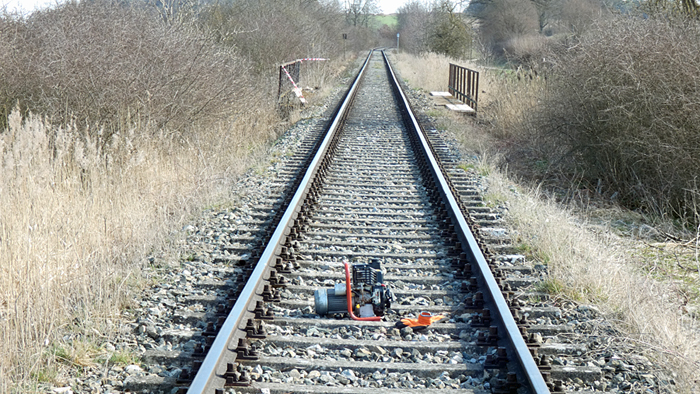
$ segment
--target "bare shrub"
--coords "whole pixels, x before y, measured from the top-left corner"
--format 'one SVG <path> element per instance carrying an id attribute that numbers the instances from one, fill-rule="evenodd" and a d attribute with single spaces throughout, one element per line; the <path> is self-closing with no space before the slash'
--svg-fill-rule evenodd
<path id="1" fill-rule="evenodd" d="M 272 0 L 262 0 L 254 2 L 242 2 L 220 3 L 207 8 L 202 12 L 201 22 L 203 30 L 213 35 L 216 41 L 229 47 L 235 47 L 247 58 L 252 61 L 256 73 L 269 73 L 279 64 L 302 57 L 333 57 L 343 53 L 342 30 L 338 28 L 345 25 L 341 11 L 337 5 L 332 3 L 323 4 L 315 1 L 283 2 Z M 357 34 L 349 34 L 362 29 L 348 27 L 346 31 L 353 51 L 357 42 Z"/>
<path id="2" fill-rule="evenodd" d="M 182 129 L 197 121 L 219 119 L 231 115 L 233 101 L 246 96 L 244 81 L 247 77 L 247 65 L 232 50 L 219 47 L 181 25 L 167 25 L 144 10 L 109 2 L 98 1 L 66 3 L 50 9 L 34 13 L 18 28 L 8 32 L 17 22 L 3 20 L 3 33 L 7 33 L 14 44 L 10 50 L 12 56 L 0 58 L 0 69 L 14 78 L 3 79 L 4 101 L 19 101 L 22 107 L 47 116 L 54 122 L 75 119 L 81 124 L 99 124 L 117 130 L 120 123 L 136 120 L 175 130 Z"/>
<path id="3" fill-rule="evenodd" d="M 599 0 L 562 0 L 558 5 L 558 24 L 563 27 L 566 31 L 571 32 L 578 35 L 582 34 L 586 31 L 596 22 L 609 15 L 609 14 L 603 7 Z"/>
<path id="4" fill-rule="evenodd" d="M 400 45 L 401 49 L 412 53 L 421 53 L 428 50 L 428 41 L 429 9 L 425 4 L 416 0 L 414 0 L 406 3 L 398 9 L 397 20 L 398 18 L 398 27 L 400 35 Z"/>
<path id="5" fill-rule="evenodd" d="M 494 0 L 486 8 L 482 16 L 482 21 L 481 33 L 482 39 L 491 52 L 498 57 L 505 58 L 508 54 L 513 52 L 513 48 L 510 46 L 516 38 L 524 36 L 531 36 L 539 33 L 539 26 L 538 13 L 534 2 L 527 0 Z"/>
<path id="6" fill-rule="evenodd" d="M 680 17 L 684 18 L 688 17 L 697 19 L 700 14 L 700 5 L 694 0 L 651 0 L 642 3 L 641 8 L 645 11 L 655 15 L 665 15 L 671 17 Z"/>
<path id="7" fill-rule="evenodd" d="M 700 145 L 700 91 L 697 87 L 700 74 L 700 27 L 696 24 L 674 24 L 668 21 L 619 17 L 614 20 L 600 22 L 577 42 L 552 54 L 551 87 L 541 106 L 537 107 L 530 129 L 528 148 L 558 171 L 566 174 L 581 173 L 592 189 L 618 198 L 627 205 L 663 214 L 687 215 L 689 190 L 697 190 L 696 179 L 700 169 L 700 157 L 696 148 Z"/>
<path id="8" fill-rule="evenodd" d="M 22 50 L 24 46 L 23 38 L 26 33 L 26 27 L 22 20 L 12 15 L 5 14 L 0 16 L 0 130 L 7 124 L 7 117 L 15 106 L 19 98 L 26 96 L 26 86 L 32 64 L 29 55 L 26 50 Z"/>

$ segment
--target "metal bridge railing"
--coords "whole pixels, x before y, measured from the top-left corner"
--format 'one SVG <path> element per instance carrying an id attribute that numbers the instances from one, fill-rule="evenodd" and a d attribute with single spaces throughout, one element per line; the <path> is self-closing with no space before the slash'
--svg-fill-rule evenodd
<path id="1" fill-rule="evenodd" d="M 278 106 L 286 116 L 291 111 L 301 106 L 302 102 L 299 99 L 299 94 L 293 94 L 294 90 L 298 89 L 297 85 L 300 81 L 301 60 L 295 60 L 279 66 L 278 95 Z"/>
<path id="2" fill-rule="evenodd" d="M 478 97 L 479 72 L 460 66 L 451 63 L 449 69 L 449 75 L 448 90 L 453 96 L 469 106 L 474 110 L 474 114 L 476 114 Z"/>
<path id="3" fill-rule="evenodd" d="M 330 59 L 309 57 L 288 62 L 279 66 L 278 99 L 278 108 L 287 116 L 292 111 L 299 108 L 306 103 L 300 83 L 302 63 L 312 61 L 325 61 Z M 308 69 L 305 76 L 308 77 Z"/>

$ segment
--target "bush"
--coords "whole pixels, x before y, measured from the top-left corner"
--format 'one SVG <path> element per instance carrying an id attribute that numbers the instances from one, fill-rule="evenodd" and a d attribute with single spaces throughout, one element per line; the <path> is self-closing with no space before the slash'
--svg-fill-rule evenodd
<path id="1" fill-rule="evenodd" d="M 422 53 L 429 50 L 428 43 L 428 35 L 430 23 L 430 10 L 424 3 L 414 0 L 404 4 L 403 6 L 399 8 L 397 14 L 398 28 L 400 35 L 400 46 L 401 50 L 413 53 Z"/>
<path id="2" fill-rule="evenodd" d="M 490 53 L 501 59 L 506 58 L 515 52 L 513 45 L 520 37 L 534 36 L 539 33 L 538 13 L 535 4 L 529 0 L 495 0 L 490 2 L 483 12 L 482 18 L 481 35 L 484 44 Z"/>
<path id="3" fill-rule="evenodd" d="M 450 57 L 461 59 L 470 55 L 472 44 L 471 30 L 463 18 L 462 14 L 455 12 L 455 6 L 449 1 L 443 1 L 436 5 L 432 11 L 432 27 L 429 34 L 430 51 Z"/>
<path id="4" fill-rule="evenodd" d="M 563 0 L 559 5 L 559 17 L 558 24 L 562 27 L 564 31 L 576 34 L 581 34 L 586 31 L 593 25 L 595 21 L 607 16 L 608 14 L 599 0 Z"/>
<path id="5" fill-rule="evenodd" d="M 398 29 L 401 35 L 401 49 L 413 53 L 431 52 L 458 59 L 463 59 L 471 56 L 473 45 L 472 28 L 464 14 L 456 10 L 457 4 L 447 0 L 433 2 L 430 6 L 417 1 L 408 2 L 398 10 Z"/>
<path id="6" fill-rule="evenodd" d="M 272 0 L 263 0 L 254 2 L 241 2 L 221 3 L 205 8 L 201 17 L 202 29 L 214 37 L 217 42 L 229 47 L 235 47 L 247 58 L 252 61 L 256 73 L 268 75 L 279 64 L 302 57 L 335 57 L 343 52 L 342 33 L 363 29 L 342 28 L 345 24 L 341 10 L 331 3 L 324 5 L 317 1 L 283 2 Z M 356 34 L 348 34 L 350 43 L 359 45 L 367 42 L 356 40 Z M 366 49 L 365 44 L 360 48 L 355 48 L 353 44 L 349 49 Z"/>
<path id="7" fill-rule="evenodd" d="M 617 197 L 628 206 L 664 214 L 687 215 L 692 209 L 691 204 L 698 192 L 697 177 L 700 171 L 700 27 L 695 23 L 674 23 L 667 20 L 637 19 L 630 17 L 619 17 L 614 20 L 600 22 L 576 43 L 560 48 L 548 57 L 552 64 L 548 93 L 533 115 L 530 139 L 527 145 L 532 159 L 548 163 L 555 169 L 567 174 L 581 173 L 592 189 Z"/>
<path id="8" fill-rule="evenodd" d="M 232 114 L 234 101 L 250 96 L 246 88 L 248 67 L 245 62 L 230 49 L 223 49 L 196 32 L 181 25 L 168 25 L 145 10 L 106 1 L 61 4 L 55 8 L 31 14 L 26 21 L 4 18 L 0 20 L 0 31 L 10 44 L 0 45 L 0 97 L 4 118 L 17 101 L 23 109 L 47 116 L 53 123 L 62 124 L 74 119 L 80 124 L 99 124 L 115 131 L 121 123 L 138 121 L 173 130 L 182 130 L 194 123 L 219 119 Z"/>

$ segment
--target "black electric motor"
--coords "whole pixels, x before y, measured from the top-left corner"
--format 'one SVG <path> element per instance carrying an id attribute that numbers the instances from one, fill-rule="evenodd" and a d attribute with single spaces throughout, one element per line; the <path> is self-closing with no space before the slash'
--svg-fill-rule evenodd
<path id="1" fill-rule="evenodd" d="M 394 297 L 390 289 L 384 282 L 384 275 L 379 261 L 375 260 L 368 264 L 362 264 L 352 265 L 351 280 L 352 301 L 353 313 L 360 317 L 383 316 L 393 301 Z M 314 291 L 315 309 L 317 314 L 322 315 L 348 312 L 346 289 L 346 283 L 340 283 L 329 289 L 319 289 Z"/>

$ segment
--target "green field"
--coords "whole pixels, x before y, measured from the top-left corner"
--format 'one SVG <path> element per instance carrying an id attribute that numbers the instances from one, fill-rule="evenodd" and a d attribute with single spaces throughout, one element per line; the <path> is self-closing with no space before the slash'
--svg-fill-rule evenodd
<path id="1" fill-rule="evenodd" d="M 390 15 L 373 15 L 370 20 L 371 27 L 378 29 L 382 27 L 383 25 L 387 25 L 391 28 L 397 27 L 398 21 L 396 14 L 392 14 Z"/>

